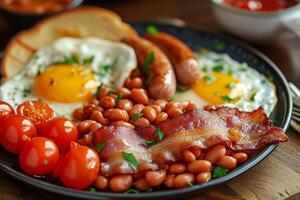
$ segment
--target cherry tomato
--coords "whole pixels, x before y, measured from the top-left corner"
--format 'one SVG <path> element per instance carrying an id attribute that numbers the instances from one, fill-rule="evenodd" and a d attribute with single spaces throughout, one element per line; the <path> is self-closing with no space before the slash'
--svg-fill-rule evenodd
<path id="1" fill-rule="evenodd" d="M 19 159 L 19 163 L 21 168 L 26 174 L 33 175 L 43 176 L 46 175 L 51 172 L 54 168 L 59 158 L 59 151 L 57 147 L 54 142 L 47 138 L 41 137 L 36 137 L 26 143 L 20 152 Z"/>
<path id="2" fill-rule="evenodd" d="M 6 117 L 6 118 L 1 121 L 0 140 L 3 147 L 8 151 L 14 153 L 19 153 L 19 152 L 25 143 L 27 141 L 36 136 L 36 129 L 33 123 L 26 117 L 21 115 L 13 114 Z"/>
<path id="3" fill-rule="evenodd" d="M 93 184 L 97 177 L 99 169 L 100 163 L 99 157 L 96 152 L 86 146 L 82 146 L 72 142 L 70 151 L 66 153 L 66 154 L 63 160 L 61 169 L 60 174 L 60 179 L 63 184 L 68 187 L 81 190 L 86 188 Z"/>
<path id="4" fill-rule="evenodd" d="M 55 114 L 53 110 L 45 103 L 38 101 L 26 101 L 19 105 L 16 110 L 18 114 L 26 116 L 37 126 L 44 122 L 46 122 L 54 118 L 55 116 Z"/>
<path id="5" fill-rule="evenodd" d="M 60 153 L 58 161 L 55 166 L 51 173 L 51 177 L 55 179 L 58 179 L 60 175 L 62 168 L 62 164 L 66 154 L 64 153 Z"/>
<path id="6" fill-rule="evenodd" d="M 38 133 L 40 137 L 41 136 L 51 139 L 58 147 L 60 151 L 60 152 L 67 151 L 70 149 L 70 145 L 71 141 L 76 141 L 78 136 L 78 132 L 77 127 L 74 122 L 68 119 L 64 118 L 55 118 L 45 123 L 39 125 L 38 129 Z"/>
<path id="7" fill-rule="evenodd" d="M 13 108 L 7 103 L 0 100 L 0 121 L 6 116 L 12 114 L 16 113 L 15 112 Z"/>

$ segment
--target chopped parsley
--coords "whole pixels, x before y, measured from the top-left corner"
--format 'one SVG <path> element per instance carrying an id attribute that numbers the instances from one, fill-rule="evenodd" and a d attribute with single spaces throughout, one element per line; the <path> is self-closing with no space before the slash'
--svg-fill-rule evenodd
<path id="1" fill-rule="evenodd" d="M 151 147 L 157 144 L 156 140 L 152 140 L 148 141 L 150 140 L 145 140 L 144 143 L 146 146 Z"/>
<path id="2" fill-rule="evenodd" d="M 44 162 L 43 163 L 46 165 L 50 162 L 46 159 L 42 161 Z"/>
<path id="3" fill-rule="evenodd" d="M 115 99 L 115 102 L 117 105 L 124 96 L 124 94 L 122 93 L 118 95 Z"/>
<path id="4" fill-rule="evenodd" d="M 213 178 L 218 178 L 224 176 L 225 175 L 230 171 L 227 169 L 225 169 L 221 167 L 218 166 L 214 168 L 213 173 Z"/>
<path id="5" fill-rule="evenodd" d="M 159 127 L 158 129 L 157 127 L 155 134 L 159 139 L 160 141 L 164 138 L 164 134 Z"/>
<path id="6" fill-rule="evenodd" d="M 270 75 L 266 78 L 271 82 L 274 82 L 274 78 Z"/>
<path id="7" fill-rule="evenodd" d="M 132 169 L 136 171 L 138 166 L 138 163 L 135 157 L 132 153 L 122 152 L 122 155 L 124 159 L 125 159 Z"/>
<path id="8" fill-rule="evenodd" d="M 220 96 L 221 99 L 229 103 L 230 103 L 235 100 L 237 99 L 234 99 L 226 95 L 222 95 L 224 96 Z"/>
<path id="9" fill-rule="evenodd" d="M 139 194 L 140 192 L 140 191 L 136 189 L 132 189 L 132 188 L 128 190 L 123 193 L 128 194 L 130 193 L 133 194 Z"/>
<path id="10" fill-rule="evenodd" d="M 250 97 L 250 101 L 254 102 L 255 101 L 255 97 L 257 93 L 255 92 L 253 92 Z"/>
<path id="11" fill-rule="evenodd" d="M 221 42 L 217 42 L 219 43 L 215 43 L 212 48 L 212 49 L 216 51 L 220 51 L 224 49 L 225 48 L 225 44 Z"/>
<path id="12" fill-rule="evenodd" d="M 83 60 L 83 65 L 87 65 L 91 64 L 94 60 L 94 55 L 91 56 Z"/>
<path id="13" fill-rule="evenodd" d="M 103 142 L 105 143 L 100 143 L 95 145 L 97 151 L 99 152 L 103 150 L 107 144 L 107 142 Z"/>
<path id="14" fill-rule="evenodd" d="M 235 84 L 231 82 L 226 86 L 226 87 L 232 90 L 233 89 L 235 88 Z"/>
<path id="15" fill-rule="evenodd" d="M 97 90 L 94 96 L 98 96 L 96 95 L 102 90 L 103 84 L 102 82 L 97 88 Z"/>
<path id="16" fill-rule="evenodd" d="M 207 75 L 205 75 L 202 79 L 204 80 L 206 84 L 210 84 L 215 81 L 215 78 L 211 76 Z"/>
<path id="17" fill-rule="evenodd" d="M 176 101 L 175 95 L 174 97 L 173 95 L 170 99 L 170 101 Z"/>
<path id="18" fill-rule="evenodd" d="M 74 55 L 68 56 L 64 55 L 62 60 L 56 62 L 53 64 L 71 64 L 69 65 L 79 64 L 79 61 L 76 55 Z"/>
<path id="19" fill-rule="evenodd" d="M 137 113 L 139 114 L 136 114 L 131 117 L 131 121 L 135 121 L 139 118 L 143 116 L 143 114 L 141 113 Z"/>
<path id="20" fill-rule="evenodd" d="M 90 192 L 96 192 L 96 188 L 92 187 L 91 187 L 87 190 Z"/>
<path id="21" fill-rule="evenodd" d="M 118 59 L 116 59 L 110 64 L 101 64 L 99 67 L 99 71 L 97 72 L 94 73 L 101 77 L 103 77 L 111 70 L 115 67 L 118 61 Z"/>
<path id="22" fill-rule="evenodd" d="M 278 122 L 276 121 L 278 120 L 274 119 L 269 120 L 271 121 L 272 125 L 274 125 Z"/>
<path id="23" fill-rule="evenodd" d="M 191 88 L 187 87 L 186 87 L 179 85 L 176 86 L 176 91 L 179 92 L 185 92 L 189 90 Z"/>
<path id="24" fill-rule="evenodd" d="M 233 73 L 233 70 L 230 66 L 227 70 L 227 74 L 230 75 L 234 74 Z"/>
<path id="25" fill-rule="evenodd" d="M 155 56 L 154 52 L 150 52 L 147 56 L 147 57 L 143 66 L 142 68 L 141 66 L 141 71 L 144 73 L 146 73 L 149 69 L 150 66 L 153 62 L 155 58 Z"/>
<path id="26" fill-rule="evenodd" d="M 38 69 L 37 75 L 39 75 L 43 73 L 45 69 L 45 66 L 41 65 L 40 66 L 39 64 Z"/>
<path id="27" fill-rule="evenodd" d="M 247 71 L 247 68 L 245 67 L 241 67 L 243 68 L 239 68 L 239 71 Z"/>
<path id="28" fill-rule="evenodd" d="M 208 71 L 208 67 L 206 66 L 204 68 L 203 66 L 201 70 L 203 70 L 201 71 L 207 73 Z"/>
<path id="29" fill-rule="evenodd" d="M 152 36 L 156 36 L 158 34 L 158 30 L 157 30 L 156 26 L 152 25 L 150 25 L 146 27 L 146 32 L 150 35 Z"/>
<path id="30" fill-rule="evenodd" d="M 193 187 L 194 185 L 190 182 L 188 182 L 186 187 Z"/>
<path id="31" fill-rule="evenodd" d="M 215 72 L 219 72 L 224 71 L 224 66 L 220 64 L 215 66 L 211 69 Z"/>
<path id="32" fill-rule="evenodd" d="M 23 97 L 26 97 L 30 94 L 31 90 L 29 87 L 24 87 L 23 90 Z"/>

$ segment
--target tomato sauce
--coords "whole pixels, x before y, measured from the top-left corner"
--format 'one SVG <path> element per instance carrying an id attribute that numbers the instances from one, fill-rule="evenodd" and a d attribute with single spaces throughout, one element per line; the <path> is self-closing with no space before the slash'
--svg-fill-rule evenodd
<path id="1" fill-rule="evenodd" d="M 298 4 L 299 3 L 295 0 L 223 0 L 223 2 L 231 5 L 238 8 L 255 12 L 271 12 L 283 10 L 289 8 Z"/>
<path id="2" fill-rule="evenodd" d="M 65 9 L 73 0 L 0 0 L 0 6 L 5 9 L 10 11 L 22 13 L 31 14 L 39 14 L 55 12 L 61 11 Z"/>

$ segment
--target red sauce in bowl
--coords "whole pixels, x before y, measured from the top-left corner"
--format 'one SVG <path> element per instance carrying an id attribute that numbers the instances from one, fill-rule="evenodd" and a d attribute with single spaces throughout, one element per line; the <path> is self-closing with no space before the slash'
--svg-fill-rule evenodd
<path id="1" fill-rule="evenodd" d="M 20 13 L 31 14 L 38 14 L 51 13 L 61 11 L 66 9 L 67 7 L 73 0 L 0 0 L 0 7 L 7 10 Z"/>
<path id="2" fill-rule="evenodd" d="M 283 10 L 289 8 L 298 4 L 299 2 L 295 0 L 223 0 L 223 2 L 231 5 L 232 6 L 242 9 L 255 12 L 271 12 Z"/>

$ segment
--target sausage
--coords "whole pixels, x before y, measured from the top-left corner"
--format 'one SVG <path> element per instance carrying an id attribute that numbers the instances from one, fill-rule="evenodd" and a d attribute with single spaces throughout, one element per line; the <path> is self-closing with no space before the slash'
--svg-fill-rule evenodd
<path id="1" fill-rule="evenodd" d="M 162 33 L 160 32 L 155 35 L 145 34 L 145 38 L 152 42 L 156 45 L 167 55 L 175 69 L 177 79 L 179 83 L 185 86 L 189 86 L 196 83 L 200 76 L 200 68 L 197 60 L 193 52 L 188 46 L 178 39 L 166 33 Z"/>
<path id="2" fill-rule="evenodd" d="M 144 66 L 146 60 L 149 54 L 153 51 L 154 57 L 153 62 L 149 65 L 149 69 L 146 72 L 147 78 L 146 82 L 148 85 L 148 90 L 150 97 L 157 99 L 163 99 L 167 100 L 171 99 L 174 95 L 176 91 L 176 80 L 174 71 L 172 65 L 166 55 L 156 46 L 151 42 L 138 36 L 134 36 L 129 38 L 124 38 L 122 41 L 134 48 L 137 58 L 139 66 Z"/>

